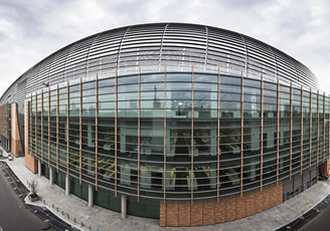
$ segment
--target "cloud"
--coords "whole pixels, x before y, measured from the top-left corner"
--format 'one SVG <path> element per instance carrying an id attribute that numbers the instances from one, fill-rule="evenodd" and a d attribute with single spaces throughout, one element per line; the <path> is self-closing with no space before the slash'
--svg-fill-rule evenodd
<path id="1" fill-rule="evenodd" d="M 329 32 L 330 22 L 330 2 L 323 0 L 312 1 L 304 0 L 253 0 L 249 1 L 243 0 L 210 0 L 206 1 L 200 0 L 186 0 L 178 1 L 172 0 L 160 1 L 142 0 L 138 1 L 130 0 L 94 1 L 82 0 L 65 1 L 53 0 L 46 1 L 40 0 L 30 1 L 20 0 L 10 1 L 0 0 L 0 78 L 1 82 L 0 89 L 0 95 L 23 73 L 42 59 L 61 48 L 84 37 L 106 30 L 133 24 L 157 22 L 179 22 L 203 24 L 228 29 L 242 33 L 265 42 L 292 56 L 306 65 L 317 75 L 322 89 L 330 93 L 330 78 L 326 78 L 330 70 L 328 63 L 330 56 Z"/>

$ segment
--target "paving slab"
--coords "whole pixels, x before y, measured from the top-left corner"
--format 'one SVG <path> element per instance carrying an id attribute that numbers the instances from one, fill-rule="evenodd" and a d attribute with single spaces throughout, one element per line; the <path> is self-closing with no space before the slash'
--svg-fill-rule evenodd
<path id="1" fill-rule="evenodd" d="M 224 231 L 235 230 L 254 231 L 259 230 L 261 231 L 274 230 L 301 216 L 302 212 L 306 212 L 317 204 L 330 193 L 330 182 L 319 182 L 306 191 L 283 203 L 270 209 L 248 217 L 230 222 L 213 225 L 198 227 L 159 227 L 159 220 L 136 217 L 128 215 L 127 219 L 122 220 L 120 213 L 105 209 L 95 205 L 91 208 L 88 207 L 88 202 L 81 199 L 73 195 L 66 196 L 64 190 L 58 186 L 49 184 L 49 180 L 44 177 L 32 173 L 29 169 L 25 167 L 25 157 L 16 158 L 12 161 L 6 161 L 10 167 L 20 180 L 28 187 L 29 182 L 38 181 L 38 186 L 37 191 L 38 195 L 42 197 L 42 201 L 33 202 L 34 205 L 45 206 L 68 223 L 77 228 L 83 231 L 113 231 L 138 230 L 145 231 L 150 230 L 155 231 L 175 231 L 184 230 L 201 231 L 203 230 L 208 231 L 219 230 Z"/>

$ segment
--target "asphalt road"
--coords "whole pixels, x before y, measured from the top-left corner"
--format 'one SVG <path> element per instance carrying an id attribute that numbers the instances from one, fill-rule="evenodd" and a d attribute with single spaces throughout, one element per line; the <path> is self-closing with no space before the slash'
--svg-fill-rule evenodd
<path id="1" fill-rule="evenodd" d="M 24 206 L 12 189 L 7 180 L 3 174 L 1 170 L 0 173 L 0 226 L 3 231 L 38 231 L 47 226 L 47 224 L 32 213 L 27 209 Z M 52 228 L 48 230 L 55 231 L 57 229 Z"/>
<path id="2" fill-rule="evenodd" d="M 330 229 L 330 218 L 329 220 L 330 214 L 330 206 L 327 206 L 321 213 L 312 220 L 302 227 L 299 231 L 309 231 L 313 230 L 322 231 L 329 231 Z"/>

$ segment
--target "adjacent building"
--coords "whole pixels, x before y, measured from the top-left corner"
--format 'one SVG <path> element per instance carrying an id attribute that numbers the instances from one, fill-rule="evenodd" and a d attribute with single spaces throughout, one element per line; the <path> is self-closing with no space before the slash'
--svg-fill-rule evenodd
<path id="1" fill-rule="evenodd" d="M 160 226 L 199 226 L 229 221 L 245 217 L 273 207 L 306 190 L 317 182 L 318 171 L 328 171 L 330 145 L 329 121 L 330 97 L 320 90 L 316 77 L 306 66 L 276 48 L 242 34 L 209 26 L 172 23 L 155 24 L 135 25 L 105 31 L 80 40 L 61 49 L 42 60 L 17 79 L 4 94 L 0 101 L 0 136 L 2 146 L 17 156 L 25 156 L 26 166 L 33 172 L 44 176 L 70 194 L 77 196 L 93 204 L 115 211 L 137 216 L 160 219 Z"/>

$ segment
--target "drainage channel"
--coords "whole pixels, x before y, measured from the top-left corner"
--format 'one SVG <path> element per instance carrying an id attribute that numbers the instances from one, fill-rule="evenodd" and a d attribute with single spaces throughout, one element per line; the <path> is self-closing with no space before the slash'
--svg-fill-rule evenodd
<path id="1" fill-rule="evenodd" d="M 57 216 L 51 211 L 48 208 L 34 205 L 28 204 L 25 203 L 24 199 L 30 192 L 26 186 L 20 181 L 16 175 L 11 169 L 6 162 L 0 161 L 0 168 L 11 186 L 16 194 L 24 205 L 27 208 L 33 213 L 48 224 L 49 225 L 58 230 L 69 231 L 78 231 L 80 230 L 76 228 L 65 222 Z M 2 230 L 0 226 L 0 231 Z"/>

